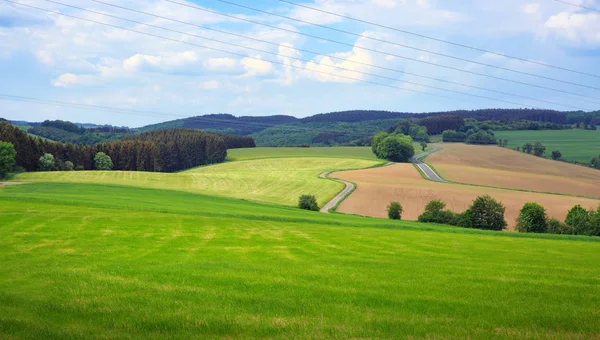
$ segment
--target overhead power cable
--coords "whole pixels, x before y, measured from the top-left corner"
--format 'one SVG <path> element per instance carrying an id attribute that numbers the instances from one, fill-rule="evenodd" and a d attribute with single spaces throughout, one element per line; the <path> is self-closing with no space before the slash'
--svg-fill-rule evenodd
<path id="1" fill-rule="evenodd" d="M 320 40 L 376 53 L 388 56 L 392 56 L 410 61 L 434 66 L 469 74 L 512 83 L 551 91 L 596 100 L 600 100 L 600 99 L 578 93 L 530 83 L 472 71 L 462 69 L 455 67 L 440 64 L 418 59 L 415 59 L 392 53 L 389 53 L 358 46 L 318 36 L 264 23 L 223 13 L 213 10 L 171 0 L 164 0 L 164 1 L 175 4 L 205 12 L 225 17 L 258 25 L 278 30 L 308 37 Z M 588 101 L 596 104 L 599 102 L 593 101 Z"/>
<path id="2" fill-rule="evenodd" d="M 206 49 L 217 51 L 252 59 L 263 61 L 268 61 L 261 58 L 254 57 L 250 57 L 244 54 L 197 44 L 181 40 L 169 38 L 145 32 L 139 31 L 101 22 L 55 11 L 24 4 L 8 0 L 3 0 L 7 2 L 48 12 L 85 21 L 136 33 L 158 38 L 170 41 L 177 42 Z M 422 91 L 412 89 L 408 89 L 398 86 L 380 83 L 363 79 L 345 76 L 332 73 L 307 68 L 291 64 L 287 64 L 283 62 L 273 61 L 269 60 L 268 62 L 285 66 L 328 75 L 360 82 L 397 89 L 404 91 L 419 93 L 447 99 L 453 99 L 448 97 Z M 178 33 L 180 34 L 189 35 L 188 33 L 169 29 L 162 27 L 135 21 L 110 15 L 96 11 L 86 10 L 98 14 L 106 16 L 119 18 L 123 20 Z M 534 106 L 528 105 L 507 100 L 493 98 L 471 94 L 466 94 L 474 97 L 506 103 L 523 107 L 538 108 Z M 458 91 L 445 89 L 450 92 L 464 94 Z M 238 47 L 249 48 L 239 45 L 234 45 Z M 199 38 L 208 39 L 200 36 L 196 36 Z M 55 2 L 51 0 L 44 0 L 50 2 Z M 76 6 L 66 5 L 70 7 Z"/>
<path id="3" fill-rule="evenodd" d="M 506 54 L 455 42 L 434 37 L 426 35 L 381 24 L 329 11 L 287 0 L 278 0 L 281 2 L 300 7 L 323 13 L 358 22 L 378 27 L 387 29 L 406 34 L 452 45 L 476 51 L 498 56 L 519 61 L 560 70 L 597 78 L 600 78 L 600 75 L 593 74 L 575 70 L 564 67 L 549 64 Z M 578 5 L 559 0 L 554 0 L 560 2 L 576 6 Z M 581 6 L 577 6 L 587 9 L 594 10 L 589 8 Z"/>
<path id="4" fill-rule="evenodd" d="M 157 18 L 217 32 L 276 46 L 326 57 L 333 59 L 365 66 L 377 68 L 427 79 L 475 89 L 487 91 L 515 97 L 578 110 L 585 110 L 584 108 L 535 98 L 482 87 L 431 77 L 379 66 L 373 64 L 357 61 L 344 59 L 340 57 L 324 55 L 313 51 L 291 47 L 286 45 L 282 45 L 268 41 L 212 28 L 162 16 L 98 0 L 90 0 L 94 2 L 150 16 Z M 444 91 L 449 91 L 446 89 L 437 87 L 374 74 L 331 65 L 325 65 L 329 67 L 390 80 L 436 89 Z M 282 55 L 275 53 L 250 47 L 245 48 L 280 57 L 284 57 L 304 62 L 312 62 L 299 57 Z M 44 0 L 54 3 L 116 18 L 122 18 L 65 4 L 51 0 Z M 238 47 L 238 45 L 223 41 L 185 33 L 187 35 Z M 126 19 L 122 19 L 139 24 L 143 23 Z M 471 94 L 460 92 L 462 94 L 471 96 Z M 157 27 L 152 24 L 151 27 Z"/>
<path id="5" fill-rule="evenodd" d="M 558 79 L 503 67 L 454 56 L 412 46 L 393 42 L 373 37 L 368 36 L 358 33 L 332 27 L 311 22 L 259 9 L 225 0 L 213 0 L 219 2 L 265 14 L 298 22 L 304 24 L 322 28 L 333 31 L 366 39 L 391 45 L 410 49 L 443 57 L 488 67 L 494 68 L 519 74 L 557 82 L 580 87 L 597 90 L 600 90 L 600 88 L 568 81 Z M 374 50 L 380 53 L 391 54 L 376 50 Z M 170 2 L 176 2 L 169 0 L 164 0 Z"/>
<path id="6" fill-rule="evenodd" d="M 61 101 L 51 100 L 22 96 L 18 96 L 0 93 L 0 100 L 15 101 L 69 108 L 81 109 L 97 111 L 131 115 L 165 118 L 190 119 L 195 119 L 203 122 L 216 123 L 225 123 L 229 125 L 244 127 L 271 128 L 279 124 L 272 124 L 256 122 L 240 121 L 231 120 L 200 116 L 191 116 L 171 114 L 162 112 L 121 108 L 106 106 L 72 103 Z M 287 131 L 298 132 L 302 132 L 313 129 L 309 127 L 297 126 L 288 127 Z M 319 130 L 322 132 L 333 132 L 337 133 L 340 131 Z"/>
<path id="7" fill-rule="evenodd" d="M 577 7 L 591 11 L 600 12 L 600 10 L 595 8 L 588 7 L 574 3 L 560 0 L 553 0 L 560 3 L 565 4 L 572 6 Z"/>

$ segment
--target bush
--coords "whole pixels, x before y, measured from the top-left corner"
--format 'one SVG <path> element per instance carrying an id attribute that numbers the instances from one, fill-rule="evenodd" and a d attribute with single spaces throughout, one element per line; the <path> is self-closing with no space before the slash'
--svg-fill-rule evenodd
<path id="1" fill-rule="evenodd" d="M 64 171 L 73 171 L 74 169 L 74 164 L 70 161 L 65 161 L 64 164 Z"/>
<path id="2" fill-rule="evenodd" d="M 547 231 L 545 232 L 552 234 L 572 234 L 572 229 L 564 223 L 559 221 L 559 220 L 552 218 L 551 218 L 546 221 L 547 227 Z"/>
<path id="3" fill-rule="evenodd" d="M 446 204 L 439 200 L 432 200 L 426 205 L 424 213 L 419 216 L 418 219 L 419 222 L 434 223 L 443 224 L 447 224 L 454 225 L 455 215 L 452 211 L 444 211 Z"/>
<path id="4" fill-rule="evenodd" d="M 526 203 L 520 211 L 519 217 L 517 219 L 517 223 L 516 227 L 517 231 L 521 232 L 532 233 L 545 233 L 547 230 L 546 212 L 545 208 L 540 205 L 536 203 Z"/>
<path id="5" fill-rule="evenodd" d="M 40 157 L 39 162 L 40 170 L 45 171 L 50 171 L 54 170 L 55 166 L 55 159 L 53 155 L 48 153 L 45 153 L 44 155 Z"/>
<path id="6" fill-rule="evenodd" d="M 401 220 L 401 216 L 403 211 L 403 209 L 399 202 L 391 202 L 389 206 L 387 207 L 388 217 L 390 219 L 397 220 Z"/>
<path id="7" fill-rule="evenodd" d="M 95 155 L 94 160 L 94 168 L 97 170 L 112 170 L 113 166 L 113 162 L 109 156 L 102 152 L 99 152 Z"/>
<path id="8" fill-rule="evenodd" d="M 0 179 L 7 177 L 9 173 L 13 171 L 16 165 L 16 151 L 13 144 L 0 141 Z"/>
<path id="9" fill-rule="evenodd" d="M 471 206 L 468 210 L 469 212 L 470 226 L 473 228 L 487 230 L 495 230 L 499 231 L 506 228 L 507 224 L 504 218 L 505 207 L 499 202 L 487 195 L 476 198 Z"/>
<path id="10" fill-rule="evenodd" d="M 471 215 L 471 211 L 472 210 L 468 209 L 462 213 L 454 214 L 453 220 L 451 224 L 457 226 L 465 228 L 473 228 L 473 225 Z"/>
<path id="11" fill-rule="evenodd" d="M 85 170 L 84 166 L 80 165 L 76 165 L 78 166 L 75 166 L 74 170 L 77 171 L 81 171 Z"/>
<path id="12" fill-rule="evenodd" d="M 300 209 L 308 210 L 313 211 L 319 211 L 319 207 L 315 196 L 313 195 L 301 195 L 299 199 L 299 203 L 298 205 Z"/>
<path id="13" fill-rule="evenodd" d="M 595 229 L 592 223 L 592 217 L 589 211 L 586 210 L 579 205 L 576 205 L 569 211 L 565 220 L 566 225 L 572 228 L 573 233 L 577 235 L 586 235 L 590 236 L 594 234 Z"/>

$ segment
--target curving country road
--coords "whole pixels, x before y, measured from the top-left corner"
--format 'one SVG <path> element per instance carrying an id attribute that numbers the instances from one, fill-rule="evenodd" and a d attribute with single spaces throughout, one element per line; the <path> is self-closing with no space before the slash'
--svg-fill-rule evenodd
<path id="1" fill-rule="evenodd" d="M 446 183 L 446 181 L 439 177 L 436 172 L 431 169 L 427 164 L 423 163 L 420 159 L 425 157 L 432 153 L 433 153 L 442 149 L 438 147 L 434 147 L 430 150 L 411 157 L 411 161 L 418 166 L 421 170 L 429 179 L 433 181 Z"/>
<path id="2" fill-rule="evenodd" d="M 327 213 L 333 208 L 351 192 L 355 187 L 352 183 L 345 181 L 337 179 L 332 179 L 332 180 L 345 184 L 345 188 L 339 193 L 331 200 L 321 208 L 320 212 Z M 329 179 L 328 176 L 332 171 L 322 172 L 319 177 L 325 179 Z"/>

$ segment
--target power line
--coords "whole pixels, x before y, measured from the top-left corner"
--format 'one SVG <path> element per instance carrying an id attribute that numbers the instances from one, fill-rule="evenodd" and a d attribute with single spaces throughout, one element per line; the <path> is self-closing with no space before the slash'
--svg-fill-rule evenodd
<path id="1" fill-rule="evenodd" d="M 573 106 L 516 94 L 461 83 L 392 69 L 358 61 L 348 60 L 339 57 L 331 56 L 326 56 L 333 59 L 351 62 L 357 64 L 393 71 L 398 73 L 402 73 L 428 79 L 452 84 L 487 91 L 520 98 L 579 110 L 586 110 L 581 107 Z M 325 56 L 317 52 L 277 44 L 269 41 L 211 28 L 204 26 L 141 11 L 134 9 L 97 0 L 91 0 L 91 1 L 110 6 L 158 18 L 188 25 L 217 32 L 247 39 L 299 51 Z M 46 1 L 94 13 L 132 22 L 137 24 L 148 25 L 151 27 L 159 28 L 199 38 L 239 47 L 239 45 L 223 41 L 168 29 L 161 27 L 127 19 L 103 13 L 65 4 L 51 0 L 44 0 Z M 329 65 L 325 66 L 375 77 L 436 89 L 444 91 L 448 91 L 470 96 L 482 97 L 476 95 L 418 83 L 403 80 L 366 72 L 352 70 L 347 68 Z M 284 57 L 304 62 L 310 62 L 312 61 L 292 56 L 281 55 L 272 52 L 244 46 L 244 48 L 280 57 Z M 495 99 L 487 97 L 483 99 Z"/>
<path id="2" fill-rule="evenodd" d="M 294 30 L 263 23 L 256 21 L 236 16 L 218 12 L 218 11 L 203 8 L 171 0 L 164 0 L 164 1 L 201 11 L 250 23 L 278 30 L 287 32 L 337 44 L 359 49 L 376 53 L 388 56 L 392 56 L 410 61 L 434 66 L 447 69 L 497 80 L 500 80 L 512 83 L 551 91 L 590 99 L 599 100 L 600 99 L 581 94 L 554 88 L 525 82 L 486 74 L 462 69 L 458 68 L 403 56 L 396 54 L 384 52 L 368 48 L 357 46 L 350 44 L 301 32 Z M 587 101 L 589 102 L 599 104 L 595 101 Z"/>
<path id="3" fill-rule="evenodd" d="M 595 8 L 588 7 L 581 5 L 565 1 L 559 0 L 553 0 L 560 3 L 565 4 L 572 6 L 577 7 L 588 10 L 598 12 L 600 12 L 600 10 Z"/>
<path id="4" fill-rule="evenodd" d="M 6 100 L 10 101 L 23 102 L 61 107 L 81 109 L 122 114 L 143 116 L 163 118 L 163 117 L 183 119 L 191 119 L 193 118 L 204 122 L 225 123 L 232 125 L 236 125 L 244 127 L 253 126 L 259 128 L 268 128 L 276 126 L 278 124 L 272 124 L 255 122 L 241 121 L 237 121 L 199 116 L 191 116 L 177 115 L 155 111 L 128 109 L 105 106 L 72 103 L 61 101 L 41 99 L 32 97 L 10 95 L 0 93 L 0 100 Z M 289 131 L 301 132 L 312 129 L 308 127 L 297 126 L 293 126 Z M 338 131 L 329 131 L 325 130 L 324 132 L 340 132 Z"/>
<path id="5" fill-rule="evenodd" d="M 442 39 L 397 28 L 380 24 L 377 23 L 340 14 L 309 6 L 295 2 L 286 0 L 278 0 L 281 2 L 335 16 L 378 27 L 387 29 L 414 36 L 448 44 L 476 51 L 490 54 L 533 64 L 584 75 L 597 78 L 600 78 L 600 75 L 593 74 L 553 65 L 519 57 L 509 55 L 468 45 Z M 554 0 L 556 1 L 576 6 L 577 5 L 558 0 Z M 595 10 L 582 6 L 577 6 L 588 9 Z"/>
<path id="6" fill-rule="evenodd" d="M 485 63 L 454 56 L 403 44 L 392 42 L 382 39 L 367 36 L 357 33 L 345 30 L 335 28 L 283 15 L 247 6 L 224 0 L 213 0 L 223 3 L 242 8 L 277 17 L 283 18 L 301 23 L 318 27 L 358 37 L 388 44 L 395 46 L 411 49 L 418 51 L 448 58 L 479 65 L 498 69 L 547 80 L 563 83 L 570 85 L 597 90 L 600 90 L 599 87 L 590 86 L 545 76 L 538 75 L 531 73 L 512 69 Z M 164 1 L 175 2 L 169 0 Z"/>
<path id="7" fill-rule="evenodd" d="M 206 49 L 213 50 L 262 61 L 266 61 L 261 58 L 253 57 L 248 57 L 247 55 L 235 52 L 209 47 L 192 43 L 186 41 L 169 38 L 130 29 L 114 25 L 108 24 L 63 13 L 56 11 L 49 10 L 8 0 L 4 0 L 4 1 L 44 11 L 69 17 L 115 28 L 133 32 L 171 41 L 178 42 Z M 292 67 L 313 72 L 315 72 L 366 83 L 398 89 L 405 91 L 414 92 L 447 99 L 451 99 L 451 98 L 439 95 L 412 89 L 406 89 L 402 87 L 375 82 L 358 78 L 355 78 L 306 68 L 291 64 L 289 65 L 283 62 L 271 61 L 267 61 L 275 64 L 279 64 L 288 67 Z M 99 12 L 89 10 L 85 10 L 91 12 L 132 22 L 182 34 L 189 35 L 188 33 L 169 29 L 162 27 L 135 21 L 106 14 Z M 515 105 L 533 108 L 538 108 L 533 106 L 506 100 L 493 98 L 471 94 L 466 95 L 489 100 L 492 100 Z M 445 91 L 456 93 L 464 94 L 464 93 L 457 91 L 445 89 Z M 249 48 L 240 45 L 230 44 L 238 47 Z M 198 38 L 209 39 L 203 37 L 197 36 Z M 50 0 L 44 0 L 51 2 L 57 3 Z M 74 6 L 66 5 L 70 7 L 76 7 Z"/>
<path id="8" fill-rule="evenodd" d="M 288 65 L 283 62 L 265 60 L 261 58 L 249 56 L 245 54 L 220 49 L 197 44 L 185 41 L 161 36 L 145 32 L 135 30 L 115 25 L 105 23 L 72 15 L 21 3 L 9 0 L 5 0 L 3 1 L 42 11 L 98 24 L 127 31 L 165 40 L 186 44 L 204 49 L 217 51 L 260 61 L 264 61 L 289 67 L 299 68 L 306 71 L 324 74 L 340 78 L 382 86 L 401 90 L 411 92 L 419 93 L 431 96 L 448 99 L 453 99 L 451 98 L 426 92 L 410 89 L 406 89 L 401 87 L 350 77 L 322 71 L 309 69 L 294 65 Z M 137 23 L 148 26 L 162 29 L 182 34 L 189 35 L 188 33 L 169 29 L 145 23 L 137 22 Z M 118 18 L 118 17 L 99 12 L 91 11 L 102 15 Z M 532 106 L 509 102 L 512 104 L 530 107 Z M 120 19 L 133 22 L 135 21 L 123 18 Z M 241 45 L 237 45 L 238 47 L 247 48 Z M 208 39 L 203 37 L 198 36 L 199 38 Z M 67 5 L 67 6 L 74 7 L 74 6 Z"/>

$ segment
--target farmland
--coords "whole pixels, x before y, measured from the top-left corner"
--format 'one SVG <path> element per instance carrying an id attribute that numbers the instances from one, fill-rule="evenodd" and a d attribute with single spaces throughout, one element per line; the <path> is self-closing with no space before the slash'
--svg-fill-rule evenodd
<path id="1" fill-rule="evenodd" d="M 178 173 L 161 173 L 114 171 L 48 172 L 25 173 L 16 178 L 21 181 L 42 182 L 96 183 L 176 190 L 245 199 L 254 201 L 293 205 L 297 204 L 298 197 L 303 194 L 312 194 L 317 196 L 318 201 L 321 206 L 343 189 L 344 184 L 317 178 L 322 171 L 364 168 L 377 165 L 382 161 L 358 159 L 328 158 L 317 157 L 310 158 L 259 159 L 259 160 L 231 162 L 197 168 Z"/>
<path id="2" fill-rule="evenodd" d="M 463 183 L 536 191 L 595 197 L 600 197 L 600 171 L 581 166 L 549 160 L 494 146 L 480 146 L 452 143 L 441 144 L 441 150 L 428 156 L 427 162 L 435 167 L 438 172 L 447 180 Z"/>
<path id="3" fill-rule="evenodd" d="M 330 176 L 357 183 L 358 189 L 341 204 L 337 211 L 344 213 L 376 217 L 386 217 L 386 206 L 392 201 L 399 201 L 404 207 L 403 219 L 414 220 L 422 213 L 425 206 L 429 201 L 438 199 L 446 202 L 448 208 L 456 212 L 463 212 L 477 196 L 488 194 L 500 201 L 506 206 L 506 220 L 512 230 L 519 212 L 524 203 L 531 202 L 536 202 L 546 207 L 549 216 L 563 220 L 568 210 L 578 203 L 587 208 L 595 208 L 599 204 L 600 200 L 576 197 L 545 194 L 475 186 L 434 182 L 423 179 L 416 169 L 411 164 L 397 164 L 387 167 L 334 173 Z"/>
<path id="4" fill-rule="evenodd" d="M 562 154 L 563 159 L 589 163 L 590 159 L 600 154 L 600 130 L 595 131 L 587 130 L 571 129 L 569 130 L 554 130 L 532 131 L 497 131 L 495 137 L 508 140 L 508 147 L 513 148 L 517 146 L 521 147 L 527 143 L 542 142 L 546 147 L 546 157 L 549 157 L 552 151 L 559 150 Z"/>
<path id="5" fill-rule="evenodd" d="M 228 150 L 228 156 L 227 160 L 234 161 L 248 160 L 270 158 L 294 158 L 305 157 L 328 158 L 362 159 L 379 161 L 373 153 L 370 147 L 315 147 L 309 148 L 287 147 L 270 148 L 266 147 L 259 147 L 255 148 L 249 148 Z"/>
<path id="6" fill-rule="evenodd" d="M 234 338 L 267 337 L 286 338 L 443 337 L 504 338 L 527 337 L 590 338 L 600 335 L 599 314 L 600 293 L 598 259 L 600 243 L 565 237 L 516 238 L 520 234 L 498 234 L 446 227 L 305 212 L 282 207 L 175 191 L 87 184 L 36 183 L 0 188 L 1 213 L 0 254 L 0 338 L 148 338 L 225 337 Z"/>

